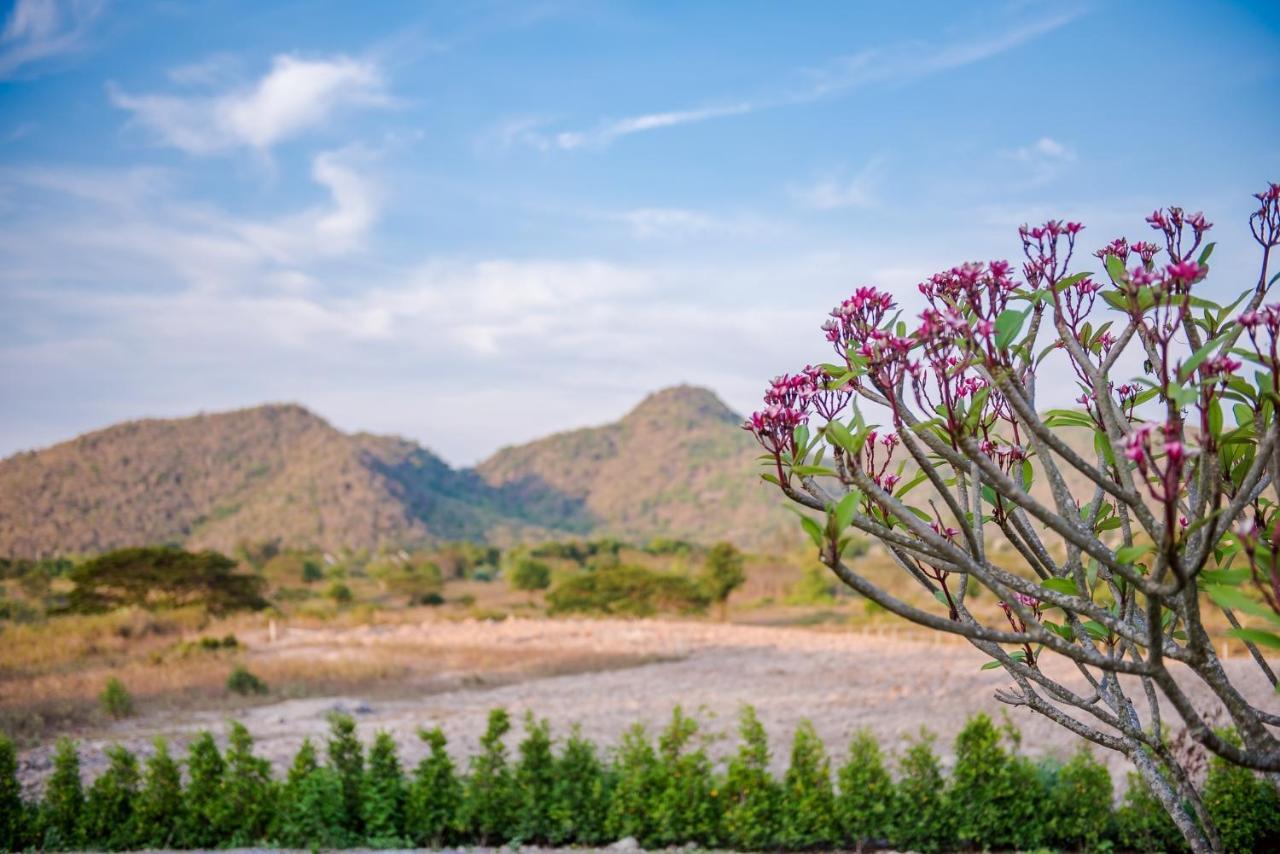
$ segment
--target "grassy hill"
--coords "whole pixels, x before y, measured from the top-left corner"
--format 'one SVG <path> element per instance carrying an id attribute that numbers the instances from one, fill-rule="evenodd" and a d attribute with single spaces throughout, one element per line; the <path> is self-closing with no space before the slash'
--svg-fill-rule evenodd
<path id="1" fill-rule="evenodd" d="M 408 546 L 453 539 L 510 540 L 563 535 L 612 535 L 639 540 L 671 536 L 708 543 L 725 537 L 753 547 L 790 535 L 795 524 L 755 476 L 755 443 L 739 427 L 740 419 L 708 390 L 681 387 L 653 394 L 617 423 L 565 433 L 497 453 L 475 470 L 455 470 L 426 449 L 405 439 L 342 432 L 298 405 L 271 405 L 181 419 L 128 421 L 43 450 L 21 453 L 0 462 L 0 555 L 31 557 L 101 551 L 129 545 L 171 543 L 228 550 L 243 542 L 275 542 L 284 547 L 336 550 Z"/>

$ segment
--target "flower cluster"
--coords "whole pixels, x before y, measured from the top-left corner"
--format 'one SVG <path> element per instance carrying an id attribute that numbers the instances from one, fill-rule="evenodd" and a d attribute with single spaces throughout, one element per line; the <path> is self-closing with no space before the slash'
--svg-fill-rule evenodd
<path id="1" fill-rule="evenodd" d="M 1125 440 L 1125 457 L 1134 464 L 1147 483 L 1149 492 L 1155 500 L 1169 504 L 1176 501 L 1181 488 L 1183 472 L 1194 449 L 1186 445 L 1182 437 L 1182 426 L 1180 422 L 1172 421 L 1160 427 L 1150 423 L 1138 424 Z M 1161 438 L 1162 449 L 1158 453 L 1155 447 L 1157 435 Z M 1163 466 L 1156 460 L 1160 455 L 1164 460 Z"/>
<path id="2" fill-rule="evenodd" d="M 1272 378 L 1272 390 L 1280 394 L 1280 354 L 1278 350 L 1280 335 L 1280 304 L 1272 304 L 1250 311 L 1246 311 L 1239 316 L 1238 321 L 1248 332 L 1256 353 L 1262 362 L 1269 367 Z"/>
<path id="3" fill-rule="evenodd" d="M 815 376 L 807 370 L 798 374 L 785 374 L 774 378 L 764 396 L 764 408 L 751 414 L 742 427 L 754 434 L 763 447 L 769 452 L 777 456 L 785 452 L 794 452 L 794 434 L 796 427 L 808 422 L 814 399 L 819 391 Z"/>
<path id="4" fill-rule="evenodd" d="M 845 358 L 850 349 L 860 345 L 874 331 L 878 330 L 886 315 L 895 305 L 891 295 L 872 287 L 859 287 L 855 293 L 830 312 L 830 319 L 821 326 L 828 341 L 832 343 L 838 355 Z"/>
<path id="5" fill-rule="evenodd" d="M 1280 245 L 1280 184 L 1271 183 L 1265 191 L 1254 195 L 1260 203 L 1260 208 L 1250 216 L 1251 231 L 1259 244 L 1268 249 Z"/>
<path id="6" fill-rule="evenodd" d="M 1162 233 L 1165 240 L 1165 247 L 1170 259 L 1176 264 L 1188 259 L 1200 245 L 1205 234 L 1212 226 L 1200 212 L 1187 215 L 1181 207 L 1173 206 L 1155 211 L 1145 219 L 1152 229 Z M 1192 242 L 1184 248 L 1185 231 L 1190 226 Z"/>
<path id="7" fill-rule="evenodd" d="M 1080 223 L 1051 220 L 1035 228 L 1024 225 L 1018 228 L 1026 261 L 1023 266 L 1024 277 L 1032 290 L 1045 286 L 1052 286 L 1066 274 L 1073 252 L 1077 235 L 1084 228 Z"/>

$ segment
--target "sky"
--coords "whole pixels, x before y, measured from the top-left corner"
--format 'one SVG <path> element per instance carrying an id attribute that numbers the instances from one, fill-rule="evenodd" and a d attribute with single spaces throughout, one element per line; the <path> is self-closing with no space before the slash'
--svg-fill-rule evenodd
<path id="1" fill-rule="evenodd" d="M 0 4 L 0 455 L 44 446 L 123 419 L 178 416 L 283 401 L 301 402 L 341 428 L 409 436 L 458 466 L 553 431 L 614 420 L 650 392 L 682 381 L 710 387 L 740 413 L 752 410 L 770 376 L 831 357 L 818 329 L 830 308 L 862 284 L 891 289 L 909 314 L 920 310 L 916 282 L 963 261 L 1018 257 L 1017 225 L 1053 217 L 1084 221 L 1079 270 L 1095 263 L 1088 253 L 1115 237 L 1146 238 L 1145 215 L 1166 203 L 1204 211 L 1216 224 L 1213 287 L 1235 294 L 1256 279 L 1256 252 L 1247 231 L 1250 195 L 1280 177 L 1280 3 L 1003 1 L 970 3 L 335 2 L 24 0 Z M 1072 394 L 1065 376 L 1044 394 Z"/>

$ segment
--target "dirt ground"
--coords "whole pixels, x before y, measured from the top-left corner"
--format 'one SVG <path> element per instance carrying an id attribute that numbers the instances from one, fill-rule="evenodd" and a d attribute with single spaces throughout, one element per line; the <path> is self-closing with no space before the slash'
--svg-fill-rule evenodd
<path id="1" fill-rule="evenodd" d="M 224 735 L 229 716 L 244 722 L 256 739 L 258 751 L 283 770 L 306 735 L 323 740 L 330 710 L 352 713 L 365 740 L 382 728 L 394 735 L 408 764 L 415 764 L 425 751 L 416 734 L 419 727 L 442 726 L 459 761 L 475 750 L 489 710 L 502 705 L 518 720 L 528 711 L 550 720 L 555 734 L 566 735 L 574 724 L 603 747 L 616 744 L 627 727 L 638 721 L 656 732 L 678 704 L 702 721 L 711 754 L 719 758 L 734 749 L 737 711 L 746 703 L 755 706 L 770 735 L 777 769 L 781 770 L 797 722 L 808 717 L 837 758 L 854 729 L 868 726 L 891 752 L 925 726 L 938 734 L 940 752 L 948 762 L 952 740 L 967 716 L 982 710 L 998 717 L 1005 708 L 992 694 L 1010 683 L 1000 670 L 981 671 L 985 656 L 965 643 L 877 634 L 676 621 L 583 621 L 512 619 L 500 621 L 437 621 L 340 629 L 278 628 L 273 642 L 266 631 L 248 638 L 251 668 L 293 658 L 342 666 L 354 661 L 412 658 L 441 666 L 425 676 L 383 679 L 363 693 L 278 701 L 199 713 L 141 709 L 136 717 L 79 734 L 87 777 L 104 767 L 103 748 L 116 741 L 145 756 L 155 735 L 168 735 L 179 748 L 200 728 Z M 1022 732 L 1025 753 L 1066 757 L 1079 743 L 1070 733 L 1023 708 L 1008 711 Z M 1239 656 L 1225 663 L 1244 693 L 1263 708 L 1280 712 L 1280 705 L 1253 663 Z M 21 753 L 20 772 L 27 786 L 39 786 L 51 767 L 52 744 L 45 743 Z M 1052 661 L 1048 672 L 1079 688 L 1082 680 Z M 1127 766 L 1121 756 L 1104 755 L 1119 785 Z M 1208 708 L 1208 695 L 1200 692 L 1196 699 Z"/>

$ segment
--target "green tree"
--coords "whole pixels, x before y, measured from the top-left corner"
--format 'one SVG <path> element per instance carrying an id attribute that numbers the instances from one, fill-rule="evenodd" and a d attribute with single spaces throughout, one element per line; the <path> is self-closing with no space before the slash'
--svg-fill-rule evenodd
<path id="1" fill-rule="evenodd" d="M 119 678 L 112 676 L 107 681 L 103 691 L 99 696 L 99 704 L 104 713 L 113 718 L 120 719 L 132 716 L 134 709 L 133 697 Z"/>
<path id="2" fill-rule="evenodd" d="M 429 745 L 430 753 L 418 764 L 409 788 L 406 810 L 406 828 L 409 838 L 417 845 L 435 848 L 450 844 L 459 837 L 462 827 L 463 786 L 456 773 L 455 766 L 446 749 L 446 738 L 440 727 L 429 730 L 419 729 L 418 736 Z"/>
<path id="3" fill-rule="evenodd" d="M 491 709 L 486 730 L 480 741 L 480 752 L 472 757 L 465 787 L 464 812 L 467 826 L 478 845 L 494 845 L 507 840 L 511 835 L 517 806 L 504 738 L 511 729 L 509 716 L 505 709 Z"/>
<path id="4" fill-rule="evenodd" d="M 796 729 L 793 740 L 790 764 L 784 778 L 782 821 L 782 843 L 791 848 L 830 847 L 837 840 L 838 832 L 834 819 L 835 803 L 829 763 L 823 743 L 809 721 L 803 719 Z"/>
<path id="5" fill-rule="evenodd" d="M 253 754 L 253 739 L 245 726 L 238 722 L 232 722 L 229 735 L 229 745 L 225 757 L 225 768 L 219 805 L 219 819 L 217 823 L 227 836 L 221 842 L 236 847 L 259 845 L 266 839 L 275 810 L 276 786 L 271 776 L 270 762 Z"/>
<path id="6" fill-rule="evenodd" d="M 663 846 L 690 843 L 707 846 L 717 845 L 720 834 L 721 806 L 720 794 L 710 761 L 703 749 L 689 749 L 699 730 L 696 720 L 684 714 L 680 706 L 673 708 L 671 720 L 659 737 L 659 773 L 662 784 L 656 803 L 656 842 Z"/>
<path id="7" fill-rule="evenodd" d="M 0 851 L 18 851 L 26 848 L 30 841 L 29 812 L 23 800 L 21 786 L 17 776 L 17 757 L 14 743 L 0 733 Z"/>
<path id="8" fill-rule="evenodd" d="M 766 732 L 753 707 L 745 705 L 740 713 L 740 743 L 737 753 L 730 759 L 723 788 L 724 811 L 723 830 L 725 843 L 739 850 L 760 850 L 774 847 L 778 842 L 781 813 L 782 790 L 769 771 L 770 753 Z"/>
<path id="9" fill-rule="evenodd" d="M 892 779 L 885 766 L 884 757 L 878 742 L 870 730 L 864 728 L 855 733 L 850 744 L 847 759 L 838 772 L 839 793 L 836 800 L 836 820 L 843 838 L 860 846 L 870 843 L 875 844 L 888 839 L 895 808 L 895 793 Z"/>
<path id="10" fill-rule="evenodd" d="M 310 738 L 305 738 L 295 757 L 284 784 L 271 834 L 273 841 L 279 846 L 310 849 L 347 847 L 349 840 L 343 826 L 345 816 L 341 784 L 332 769 L 319 766 L 315 747 Z"/>
<path id="11" fill-rule="evenodd" d="M 1202 795 L 1205 807 L 1218 831 L 1225 852 L 1275 851 L 1280 843 L 1280 809 L 1275 788 L 1250 770 L 1227 762 L 1214 755 L 1210 760 L 1209 768 Z M 1221 735 L 1228 741 L 1239 742 L 1239 737 L 1232 731 L 1221 731 Z"/>
<path id="12" fill-rule="evenodd" d="M 167 740 L 159 736 L 154 739 L 154 753 L 147 759 L 143 785 L 137 800 L 137 813 L 141 845 L 152 848 L 170 848 L 177 844 L 181 827 L 183 804 L 181 773 L 178 763 L 171 757 Z"/>
<path id="13" fill-rule="evenodd" d="M 521 591 L 530 591 L 545 590 L 550 586 L 551 574 L 550 568 L 547 564 L 529 557 L 521 557 L 516 562 L 511 572 L 510 582 L 513 589 Z"/>
<path id="14" fill-rule="evenodd" d="M 107 769 L 96 778 L 88 790 L 82 814 L 84 840 L 91 848 L 114 851 L 123 851 L 138 847 L 141 829 L 137 822 L 136 810 L 139 791 L 140 774 L 136 756 L 118 744 L 107 748 L 106 753 L 109 763 Z"/>
<path id="15" fill-rule="evenodd" d="M 654 807 L 662 791 L 663 787 L 657 755 L 643 725 L 635 724 L 625 733 L 615 759 L 614 770 L 615 785 L 610 799 L 606 825 L 608 837 L 617 839 L 631 837 L 646 847 L 655 843 L 656 829 Z"/>
<path id="16" fill-rule="evenodd" d="M 366 844 L 376 848 L 404 847 L 405 842 L 405 816 L 406 784 L 394 741 L 388 732 L 381 731 L 376 734 L 368 759 L 368 767 L 364 778 L 363 819 Z"/>
<path id="17" fill-rule="evenodd" d="M 712 602 L 716 603 L 719 619 L 724 620 L 727 614 L 727 601 L 732 592 L 742 585 L 746 579 L 744 557 L 736 547 L 726 542 L 721 542 L 714 545 L 708 552 L 700 577 L 701 584 Z"/>
<path id="18" fill-rule="evenodd" d="M 923 729 L 919 736 L 908 748 L 900 763 L 895 799 L 897 809 L 892 824 L 891 842 L 893 847 L 925 853 L 941 851 L 951 847 L 953 837 L 952 824 L 944 791 L 945 782 L 938 759 L 933 750 L 934 736 Z"/>
<path id="19" fill-rule="evenodd" d="M 960 843 L 1007 848 L 1035 848 L 1041 844 L 1043 805 L 1046 801 L 1037 775 L 1029 762 L 1004 750 L 1000 743 L 1000 733 L 986 714 L 971 717 L 957 737 L 955 746 L 956 762 L 948 791 L 951 802 L 958 807 L 952 811 L 956 818 L 955 835 Z"/>
<path id="20" fill-rule="evenodd" d="M 595 745 L 581 736 L 580 730 L 575 727 L 556 762 L 554 769 L 554 782 L 549 813 L 550 825 L 549 842 L 555 845 L 573 844 L 598 845 L 607 840 L 606 823 L 608 812 L 610 782 L 607 770 L 597 754 Z"/>
<path id="21" fill-rule="evenodd" d="M 40 810 L 40 822 L 44 848 L 50 850 L 69 850 L 81 847 L 83 843 L 82 824 L 82 815 L 84 808 L 84 797 L 77 743 L 64 736 L 58 740 L 55 752 L 53 772 L 47 784 Z"/>
<path id="22" fill-rule="evenodd" d="M 224 841 L 224 827 L 218 823 L 222 817 L 220 807 L 225 766 L 222 756 L 211 733 L 203 730 L 189 745 L 187 763 L 187 784 L 183 792 L 183 805 L 179 848 L 215 848 Z"/>
<path id="23" fill-rule="evenodd" d="M 363 838 L 362 803 L 364 772 L 364 759 L 362 747 L 356 735 L 354 719 L 348 715 L 333 712 L 329 717 L 330 735 L 327 746 L 328 765 L 338 779 L 342 793 L 343 811 L 343 827 L 351 840 Z"/>
<path id="24" fill-rule="evenodd" d="M 519 758 L 514 775 L 516 801 L 516 836 L 522 843 L 543 844 L 549 840 L 552 830 L 551 808 L 553 804 L 552 795 L 555 782 L 555 764 L 548 721 L 536 721 L 530 710 L 525 717 L 525 735 L 518 747 Z"/>
<path id="25" fill-rule="evenodd" d="M 1111 777 L 1105 765 L 1095 759 L 1091 752 L 1083 746 L 1057 772 L 1051 786 L 1046 817 L 1048 841 L 1057 846 L 1090 851 L 1097 850 L 1111 832 L 1113 787 Z"/>
<path id="26" fill-rule="evenodd" d="M 125 606 L 158 607 L 174 607 L 191 604 L 202 605 L 216 615 L 244 609 L 259 609 L 267 605 L 261 594 L 264 581 L 259 577 L 236 572 L 236 562 L 214 551 L 192 553 L 170 547 L 140 547 L 122 549 L 106 553 L 77 566 L 67 576 L 74 585 L 67 598 L 67 609 L 76 613 L 98 613 Z"/>

